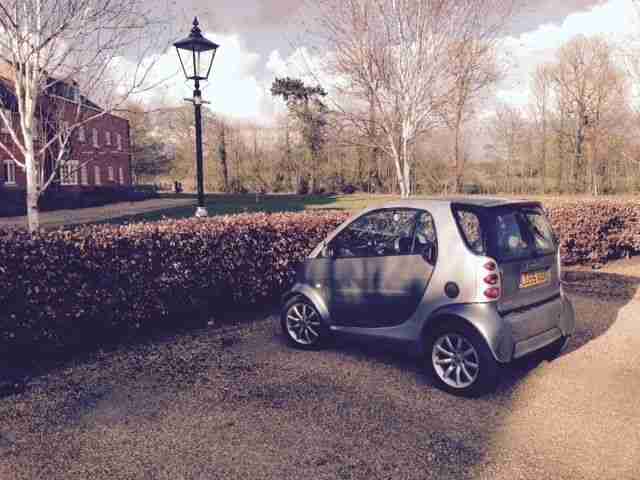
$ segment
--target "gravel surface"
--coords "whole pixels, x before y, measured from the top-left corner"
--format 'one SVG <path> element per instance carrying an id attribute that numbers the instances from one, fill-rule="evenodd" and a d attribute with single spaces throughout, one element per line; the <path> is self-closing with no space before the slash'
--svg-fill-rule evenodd
<path id="1" fill-rule="evenodd" d="M 567 352 L 551 364 L 530 358 L 507 368 L 497 393 L 477 400 L 459 399 L 436 390 L 415 362 L 398 352 L 344 342 L 321 352 L 302 352 L 290 349 L 282 342 L 274 317 L 264 316 L 240 328 L 210 329 L 102 353 L 58 367 L 30 380 L 24 392 L 0 398 L 0 479 L 303 479 L 640 479 L 640 293 L 640 261 L 618 262 L 599 271 L 575 270 L 567 276 L 577 312 L 578 331 Z"/>

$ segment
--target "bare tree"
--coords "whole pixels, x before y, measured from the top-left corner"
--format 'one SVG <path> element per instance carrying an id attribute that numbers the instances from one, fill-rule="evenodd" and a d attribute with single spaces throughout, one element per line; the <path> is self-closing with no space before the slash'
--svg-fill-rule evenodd
<path id="1" fill-rule="evenodd" d="M 452 72 L 452 86 L 450 99 L 444 105 L 442 112 L 446 125 L 453 133 L 453 156 L 455 168 L 455 175 L 454 188 L 457 193 L 462 192 L 464 168 L 465 164 L 461 137 L 464 124 L 473 117 L 475 104 L 479 102 L 483 93 L 496 84 L 501 77 L 502 72 L 498 69 L 496 50 L 498 42 L 498 31 L 494 30 L 478 39 L 477 32 L 470 28 L 462 34 L 461 40 L 452 45 L 449 53 Z"/>
<path id="2" fill-rule="evenodd" d="M 401 195 L 405 197 L 411 195 L 411 167 L 417 140 L 441 124 L 443 109 L 451 100 L 457 75 L 466 74 L 465 69 L 456 69 L 452 63 L 450 53 L 453 47 L 467 41 L 482 45 L 485 41 L 496 37 L 512 13 L 509 0 L 320 0 L 319 27 L 324 44 L 329 50 L 327 69 L 339 79 L 336 85 L 338 106 L 358 129 L 369 134 L 361 136 L 375 142 L 371 147 L 377 147 L 393 159 Z M 372 123 L 380 135 L 372 135 Z"/>
<path id="3" fill-rule="evenodd" d="M 513 180 L 519 176 L 521 181 L 519 191 L 525 190 L 523 184 L 525 165 L 525 158 L 522 151 L 525 137 L 526 122 L 520 109 L 506 105 L 501 105 L 496 109 L 496 113 L 488 128 L 493 142 L 490 149 L 494 158 L 500 166 L 500 171 L 495 174 L 502 182 L 498 185 L 501 191 L 515 193 L 519 188 Z"/>
<path id="4" fill-rule="evenodd" d="M 552 79 L 547 65 L 540 65 L 536 70 L 533 76 L 532 83 L 532 89 L 533 113 L 539 136 L 540 154 L 540 161 L 539 159 L 541 182 L 541 190 L 544 195 L 546 190 L 547 160 L 548 128 L 548 123 L 550 108 L 550 99 L 552 87 Z"/>
<path id="5" fill-rule="evenodd" d="M 0 141 L 0 147 L 26 173 L 28 226 L 31 232 L 39 228 L 38 199 L 57 176 L 60 166 L 64 162 L 71 136 L 77 128 L 104 114 L 114 111 L 133 93 L 149 86 L 147 74 L 153 62 L 142 61 L 153 46 L 148 39 L 158 39 L 150 30 L 159 25 L 141 0 L 7 0 L 0 3 L 0 56 L 3 63 L 3 73 L 11 85 L 12 98 L 4 103 L 5 110 L 0 109 L 0 120 L 9 132 L 10 142 Z M 43 164 L 46 153 L 53 154 L 52 168 L 47 170 Z M 59 99 L 61 90 L 66 90 L 73 102 L 69 102 Z M 100 103 L 99 107 L 87 99 L 91 96 Z M 19 120 L 16 125 L 13 121 L 14 114 Z M 132 71 L 124 66 L 132 66 Z"/>
<path id="6" fill-rule="evenodd" d="M 548 70 L 559 106 L 563 111 L 561 115 L 572 120 L 569 127 L 574 131 L 564 133 L 574 137 L 574 152 L 575 156 L 571 184 L 574 191 L 589 189 L 595 195 L 600 194 L 606 161 L 599 154 L 599 146 L 604 127 L 612 122 L 619 112 L 624 111 L 629 103 L 629 87 L 625 73 L 616 65 L 613 49 L 606 40 L 600 37 L 590 37 L 578 36 L 568 42 L 559 50 L 557 60 Z M 590 155 L 586 155 L 588 145 Z"/>

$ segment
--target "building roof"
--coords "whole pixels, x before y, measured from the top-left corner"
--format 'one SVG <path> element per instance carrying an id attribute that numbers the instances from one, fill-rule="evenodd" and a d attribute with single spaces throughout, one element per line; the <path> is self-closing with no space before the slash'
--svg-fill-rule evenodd
<path id="1" fill-rule="evenodd" d="M 51 94 L 72 101 L 76 101 L 72 94 L 71 87 L 68 82 L 49 77 L 47 81 L 48 85 L 47 94 Z M 14 85 L 10 79 L 0 76 L 0 99 L 4 105 L 10 104 L 14 105 L 16 102 Z M 101 111 L 104 109 L 83 95 L 79 95 L 82 105 L 91 109 Z"/>

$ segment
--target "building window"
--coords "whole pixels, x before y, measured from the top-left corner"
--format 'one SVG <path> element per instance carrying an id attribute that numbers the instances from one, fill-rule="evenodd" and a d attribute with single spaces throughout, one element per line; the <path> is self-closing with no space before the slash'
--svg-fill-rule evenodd
<path id="1" fill-rule="evenodd" d="M 100 166 L 96 165 L 95 167 L 94 165 L 94 184 L 97 185 L 101 185 L 101 175 Z"/>
<path id="2" fill-rule="evenodd" d="M 0 120 L 1 126 L 1 131 L 7 133 L 5 132 L 9 132 L 9 128 L 13 128 L 13 117 L 12 113 L 9 109 L 5 109 L 3 108 L 2 110 L 6 119 L 8 123 L 8 127 L 7 125 L 4 121 Z"/>
<path id="3" fill-rule="evenodd" d="M 83 164 L 81 168 L 81 184 L 86 185 L 88 185 L 88 169 L 86 164 Z"/>
<path id="4" fill-rule="evenodd" d="M 113 166 L 108 166 L 108 178 L 111 182 L 115 181 L 114 168 Z"/>
<path id="5" fill-rule="evenodd" d="M 73 160 L 69 160 L 62 163 L 60 169 L 61 185 L 78 185 L 78 171 L 79 167 L 78 165 L 78 161 Z"/>
<path id="6" fill-rule="evenodd" d="M 116 140 L 117 148 L 118 150 L 122 150 L 122 138 L 120 134 L 118 132 L 116 135 Z"/>
<path id="7" fill-rule="evenodd" d="M 124 169 L 121 167 L 119 167 L 119 182 L 120 184 L 124 184 Z"/>
<path id="8" fill-rule="evenodd" d="M 86 138 L 85 133 L 85 129 L 83 125 L 82 125 L 78 127 L 78 140 L 81 142 L 85 142 Z"/>
<path id="9" fill-rule="evenodd" d="M 105 131 L 105 141 L 106 145 L 111 145 L 111 132 L 107 131 L 106 133 Z"/>
<path id="10" fill-rule="evenodd" d="M 93 142 L 93 146 L 97 148 L 98 146 L 99 148 L 98 137 L 98 130 L 95 128 L 92 129 Z"/>
<path id="11" fill-rule="evenodd" d="M 6 160 L 3 162 L 4 172 L 4 179 L 6 184 L 16 184 L 16 163 L 12 160 Z"/>

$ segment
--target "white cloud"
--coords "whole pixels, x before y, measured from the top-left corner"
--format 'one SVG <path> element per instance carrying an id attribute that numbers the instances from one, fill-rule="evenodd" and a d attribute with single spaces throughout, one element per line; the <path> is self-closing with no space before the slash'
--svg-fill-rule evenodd
<path id="1" fill-rule="evenodd" d="M 526 105 L 529 101 L 529 87 L 531 76 L 539 64 L 555 60 L 556 51 L 565 43 L 577 35 L 593 36 L 599 35 L 614 43 L 625 44 L 630 36 L 639 32 L 635 8 L 631 0 L 610 0 L 606 3 L 598 5 L 588 11 L 575 13 L 568 16 L 561 26 L 550 24 L 543 25 L 534 31 L 528 32 L 516 37 L 510 36 L 505 39 L 504 54 L 511 64 L 507 77 L 498 89 L 497 95 L 498 100 L 515 105 Z"/>
<path id="2" fill-rule="evenodd" d="M 264 120 L 265 113 L 263 104 L 269 94 L 267 85 L 260 81 L 258 76 L 261 68 L 260 55 L 247 49 L 238 35 L 221 35 L 209 32 L 204 35 L 221 45 L 216 55 L 208 82 L 201 84 L 203 99 L 210 102 L 208 106 L 212 111 L 236 118 Z M 175 49 L 172 47 L 164 53 L 144 60 L 146 64 L 155 63 L 145 85 L 150 86 L 163 82 L 159 87 L 138 94 L 138 98 L 146 102 L 161 101 L 175 105 L 183 104 L 183 99 L 193 96 L 193 81 L 185 81 Z M 121 72 L 131 75 L 135 72 L 135 64 L 120 58 L 116 65 Z"/>

